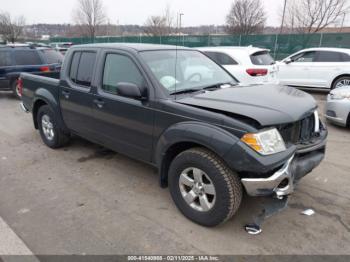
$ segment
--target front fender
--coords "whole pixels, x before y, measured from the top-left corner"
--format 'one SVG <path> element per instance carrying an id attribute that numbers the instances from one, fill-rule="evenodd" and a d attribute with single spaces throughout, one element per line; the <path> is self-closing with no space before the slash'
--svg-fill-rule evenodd
<path id="1" fill-rule="evenodd" d="M 209 124 L 192 121 L 175 124 L 168 128 L 160 137 L 155 148 L 155 154 L 153 160 L 158 168 L 160 176 L 160 183 L 162 187 L 166 187 L 168 178 L 168 169 L 170 166 L 172 160 L 179 151 L 178 145 L 182 151 L 184 145 L 188 146 L 188 143 L 205 147 L 224 159 L 225 154 L 229 152 L 233 145 L 237 143 L 239 140 L 236 136 L 221 128 Z"/>
<path id="2" fill-rule="evenodd" d="M 239 141 L 237 137 L 225 130 L 216 126 L 199 122 L 192 121 L 188 122 L 184 122 L 176 124 L 168 128 L 161 136 L 158 140 L 155 153 L 155 161 L 157 166 L 161 166 L 162 160 L 169 148 L 178 143 L 190 142 L 198 144 L 208 148 L 219 156 L 223 157 L 227 153 L 229 152 L 233 145 Z"/>

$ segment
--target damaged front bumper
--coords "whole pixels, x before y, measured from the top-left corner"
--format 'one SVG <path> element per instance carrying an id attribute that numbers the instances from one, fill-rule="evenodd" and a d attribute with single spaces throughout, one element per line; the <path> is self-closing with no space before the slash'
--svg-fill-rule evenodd
<path id="1" fill-rule="evenodd" d="M 294 158 L 293 155 L 284 165 L 284 166 L 270 177 L 266 178 L 245 178 L 241 180 L 243 185 L 245 188 L 248 195 L 253 196 L 265 196 L 269 195 L 274 194 L 278 197 L 291 194 L 294 190 L 293 175 L 291 171 L 291 164 Z"/>
<path id="2" fill-rule="evenodd" d="M 300 150 L 294 155 L 277 171 L 271 176 L 267 178 L 243 178 L 241 181 L 246 190 L 247 194 L 251 196 L 268 196 L 273 195 L 278 198 L 282 198 L 293 193 L 295 187 L 298 181 L 303 177 L 309 173 L 316 167 L 320 164 L 323 159 L 325 155 L 325 141 L 324 144 L 318 145 L 317 149 L 313 148 L 313 150 L 308 152 L 304 150 Z"/>

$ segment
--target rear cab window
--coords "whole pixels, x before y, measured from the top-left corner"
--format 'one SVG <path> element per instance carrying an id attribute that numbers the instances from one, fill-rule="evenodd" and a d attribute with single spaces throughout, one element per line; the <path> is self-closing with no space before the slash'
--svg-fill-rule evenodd
<path id="1" fill-rule="evenodd" d="M 272 57 L 268 51 L 260 51 L 255 53 L 251 55 L 250 56 L 250 57 L 252 64 L 257 65 L 271 65 L 275 63 L 274 59 Z"/>
<path id="2" fill-rule="evenodd" d="M 94 52 L 87 51 L 84 51 L 80 52 L 74 52 L 70 68 L 69 73 L 70 80 L 80 86 L 85 88 L 89 88 L 91 85 L 92 78 L 96 61 L 96 53 Z"/>
<path id="3" fill-rule="evenodd" d="M 44 64 L 37 51 L 38 50 L 15 50 L 13 53 L 16 66 L 17 65 L 39 65 Z"/>

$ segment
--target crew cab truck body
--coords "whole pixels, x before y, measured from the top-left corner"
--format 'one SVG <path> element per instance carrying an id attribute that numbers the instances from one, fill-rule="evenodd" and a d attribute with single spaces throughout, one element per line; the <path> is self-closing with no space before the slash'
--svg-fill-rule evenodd
<path id="1" fill-rule="evenodd" d="M 292 193 L 297 182 L 319 165 L 325 154 L 327 130 L 318 117 L 316 103 L 310 95 L 291 87 L 265 86 L 238 87 L 233 77 L 224 69 L 199 51 L 169 46 L 130 44 L 100 44 L 73 47 L 67 52 L 59 79 L 22 73 L 22 109 L 32 113 L 35 128 L 39 130 L 43 141 L 53 149 L 66 144 L 72 133 L 116 151 L 151 164 L 159 170 L 160 182 L 163 187 L 169 186 L 172 197 L 179 210 L 191 220 L 205 226 L 215 226 L 229 219 L 239 209 L 244 189 L 250 196 L 272 196 L 283 197 Z"/>

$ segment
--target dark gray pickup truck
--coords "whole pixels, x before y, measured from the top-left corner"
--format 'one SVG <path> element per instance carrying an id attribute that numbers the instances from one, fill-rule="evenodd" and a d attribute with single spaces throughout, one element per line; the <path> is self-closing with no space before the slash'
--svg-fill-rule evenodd
<path id="1" fill-rule="evenodd" d="M 299 180 L 320 164 L 325 154 L 327 131 L 318 116 L 316 103 L 310 95 L 291 87 L 277 86 L 260 86 L 242 87 L 225 69 L 197 50 L 167 46 L 129 44 L 97 44 L 72 47 L 67 54 L 60 74 L 48 77 L 24 73 L 21 75 L 22 95 L 22 109 L 32 113 L 35 128 L 39 129 L 43 142 L 52 149 L 66 145 L 71 135 L 76 135 L 155 166 L 159 170 L 160 184 L 164 187 L 169 186 L 172 198 L 181 212 L 191 220 L 205 226 L 215 226 L 230 219 L 239 208 L 244 189 L 249 196 L 270 196 L 280 199 L 291 194 Z"/>

